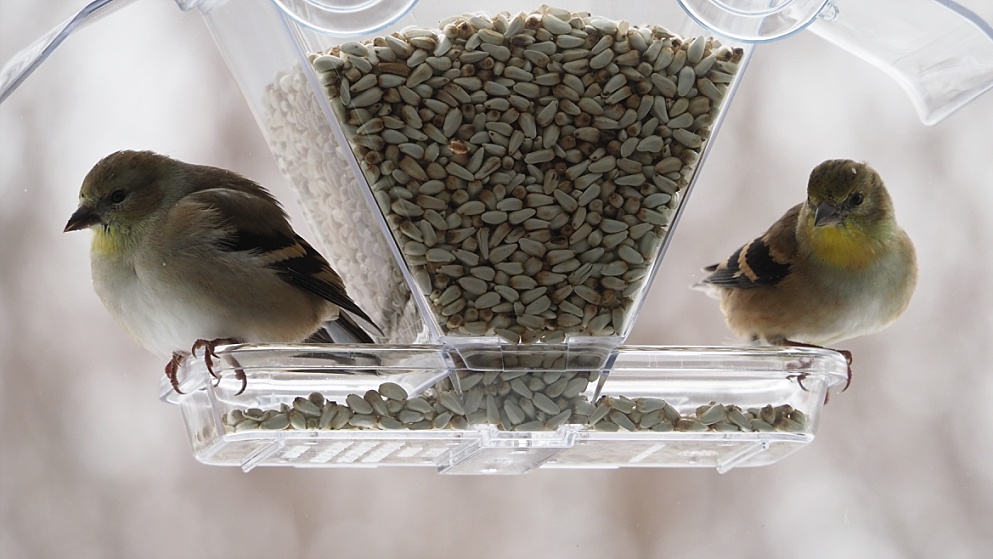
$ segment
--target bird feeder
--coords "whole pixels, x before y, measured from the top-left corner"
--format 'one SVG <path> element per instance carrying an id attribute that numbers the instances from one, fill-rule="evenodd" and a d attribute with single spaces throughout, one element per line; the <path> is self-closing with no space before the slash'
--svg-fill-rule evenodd
<path id="1" fill-rule="evenodd" d="M 323 252 L 348 285 L 349 293 L 383 331 L 377 345 L 245 345 L 221 347 L 212 377 L 201 358 L 189 357 L 178 376 L 182 394 L 163 381 L 161 398 L 180 407 L 196 458 L 207 464 L 242 466 L 357 467 L 421 464 L 445 473 L 519 473 L 541 468 L 708 467 L 724 470 L 773 463 L 812 441 L 828 391 L 846 382 L 847 364 L 837 352 L 817 349 L 632 347 L 625 344 L 691 189 L 757 42 L 784 37 L 809 25 L 833 41 L 870 59 L 860 34 L 878 13 L 846 2 L 763 2 L 739 2 L 738 10 L 710 0 L 663 2 L 562 1 L 556 8 L 517 0 L 496 5 L 408 0 L 178 0 L 180 7 L 203 16 L 301 205 Z M 871 55 L 907 88 L 926 123 L 938 120 L 991 86 L 992 32 L 982 19 L 924 0 L 913 6 L 971 42 L 969 53 L 924 49 L 913 69 L 886 50 Z M 4 68 L 0 101 L 77 26 L 125 1 L 96 1 Z"/>

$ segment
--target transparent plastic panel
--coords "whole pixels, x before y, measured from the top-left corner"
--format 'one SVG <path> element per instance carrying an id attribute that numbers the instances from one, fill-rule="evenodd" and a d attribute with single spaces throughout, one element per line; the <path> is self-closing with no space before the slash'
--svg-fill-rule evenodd
<path id="1" fill-rule="evenodd" d="M 966 7 L 968 3 L 942 0 L 678 0 L 695 20 L 723 35 L 744 41 L 761 42 L 781 39 L 806 28 L 823 38 L 881 69 L 897 81 L 910 98 L 922 122 L 929 125 L 935 124 L 993 87 L 993 27 Z"/>
<path id="2" fill-rule="evenodd" d="M 408 12 L 418 0 L 272 0 L 277 4 L 296 22 L 319 32 L 343 36 L 354 35 L 362 35 L 374 32 L 398 20 Z"/>
<path id="3" fill-rule="evenodd" d="M 11 59 L 5 63 L 0 73 L 0 104 L 42 63 L 73 33 L 129 4 L 135 0 L 93 0 L 76 14 L 59 25 L 20 51 Z"/>
<path id="4" fill-rule="evenodd" d="M 802 30 L 812 23 L 827 5 L 832 4 L 834 0 L 677 0 L 692 18 L 701 24 L 726 36 L 749 42 L 763 42 L 782 38 Z"/>
<path id="5" fill-rule="evenodd" d="M 993 87 L 993 27 L 959 4 L 950 0 L 878 0 L 864 2 L 850 1 L 838 2 L 838 13 L 818 21 L 809 27 L 815 34 L 852 53 L 882 70 L 899 83 L 910 98 L 922 122 L 930 126 L 937 123 Z"/>

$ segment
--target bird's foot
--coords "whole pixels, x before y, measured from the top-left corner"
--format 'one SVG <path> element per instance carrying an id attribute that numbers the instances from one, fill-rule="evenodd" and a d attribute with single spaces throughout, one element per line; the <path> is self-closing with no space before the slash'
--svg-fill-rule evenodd
<path id="1" fill-rule="evenodd" d="M 798 383 L 802 390 L 807 391 L 809 390 L 804 386 L 803 382 L 810 374 L 803 372 L 799 373 L 788 374 L 786 378 L 790 380 L 794 380 L 795 379 Z M 794 364 L 788 364 L 786 369 L 800 368 L 804 365 L 790 366 Z"/>
<path id="2" fill-rule="evenodd" d="M 801 357 L 796 360 L 786 363 L 786 369 L 789 370 L 808 369 L 813 363 L 813 359 L 806 357 Z M 805 372 L 802 376 L 806 376 Z"/>
<path id="3" fill-rule="evenodd" d="M 841 391 L 846 391 L 850 385 L 852 380 L 852 370 L 853 356 L 851 351 L 828 348 L 821 346 L 788 340 L 784 340 L 782 345 L 790 347 L 802 347 L 820 349 L 827 349 L 841 354 L 845 359 L 847 363 L 847 377 L 845 385 Z M 804 368 L 810 365 L 812 361 L 808 358 L 801 358 L 799 362 L 794 366 L 786 368 Z M 789 375 L 788 378 L 796 378 L 801 387 L 806 390 L 802 383 L 803 379 L 807 377 L 807 373 L 797 373 L 799 374 Z M 826 392 L 825 399 L 825 405 L 828 401 L 829 395 Z"/>
<path id="4" fill-rule="evenodd" d="M 182 361 L 190 354 L 185 352 L 176 351 L 169 362 L 165 365 L 165 375 L 169 380 L 174 390 L 179 394 L 185 394 L 179 389 L 178 370 Z"/>
<path id="5" fill-rule="evenodd" d="M 846 391 L 849 387 L 851 383 L 853 374 L 852 367 L 853 360 L 853 356 L 851 352 L 847 350 L 835 350 L 842 354 L 842 356 L 846 359 L 847 365 L 847 376 L 846 383 L 842 390 L 842 392 Z"/>
<path id="6" fill-rule="evenodd" d="M 217 346 L 242 343 L 240 340 L 229 338 L 218 338 L 220 339 L 208 340 L 200 339 L 195 342 L 192 348 L 192 353 L 195 355 L 197 351 L 202 349 L 204 361 L 206 367 L 211 376 L 217 380 L 216 387 L 222 378 L 213 369 L 214 359 L 219 357 L 215 351 Z M 242 387 L 235 395 L 239 395 L 243 393 L 247 386 L 247 378 L 244 371 L 233 357 L 227 356 L 227 358 L 235 367 L 235 378 L 242 381 Z"/>

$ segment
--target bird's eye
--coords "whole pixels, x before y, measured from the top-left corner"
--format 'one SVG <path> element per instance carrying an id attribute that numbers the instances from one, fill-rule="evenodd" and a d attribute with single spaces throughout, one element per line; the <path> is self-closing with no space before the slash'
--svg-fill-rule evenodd
<path id="1" fill-rule="evenodd" d="M 853 206 L 857 206 L 862 204 L 864 200 L 863 193 L 857 192 L 850 197 L 850 202 Z"/>
<path id="2" fill-rule="evenodd" d="M 110 197 L 110 201 L 114 204 L 119 204 L 124 201 L 127 196 L 126 191 L 122 190 L 117 190 L 112 193 Z"/>

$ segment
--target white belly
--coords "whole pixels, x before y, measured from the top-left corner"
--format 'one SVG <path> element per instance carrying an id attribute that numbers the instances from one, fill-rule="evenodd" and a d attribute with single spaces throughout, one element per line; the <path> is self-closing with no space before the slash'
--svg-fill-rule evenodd
<path id="1" fill-rule="evenodd" d="M 883 274 L 872 273 L 856 274 L 846 272 L 837 276 L 824 275 L 820 277 L 822 289 L 829 293 L 836 293 L 835 298 L 838 302 L 831 313 L 824 313 L 825 320 L 816 331 L 809 332 L 804 336 L 798 336 L 801 341 L 818 345 L 830 345 L 840 341 L 877 332 L 887 327 L 898 318 L 908 304 L 916 283 L 916 276 L 896 277 L 887 277 Z"/>
<path id="2" fill-rule="evenodd" d="M 247 342 L 299 342 L 314 332 L 325 317 L 321 314 L 329 306 L 316 304 L 312 298 L 294 289 L 286 290 L 286 285 L 274 275 L 261 278 L 260 282 L 273 282 L 257 286 L 260 293 L 285 293 L 285 297 L 277 299 L 246 294 L 232 298 L 232 291 L 228 288 L 214 294 L 192 279 L 177 278 L 175 274 L 162 274 L 156 266 L 124 266 L 119 263 L 94 258 L 91 262 L 95 291 L 116 320 L 141 346 L 158 355 L 169 356 L 176 351 L 188 351 L 197 340 L 232 338 Z"/>
<path id="3" fill-rule="evenodd" d="M 225 328 L 204 308 L 191 308 L 188 302 L 175 296 L 168 290 L 154 290 L 140 281 L 137 274 L 125 272 L 101 265 L 94 262 L 93 271 L 95 289 L 101 300 L 121 327 L 127 331 L 140 345 L 159 356 L 169 356 L 176 350 L 188 351 L 197 339 L 217 339 Z"/>

